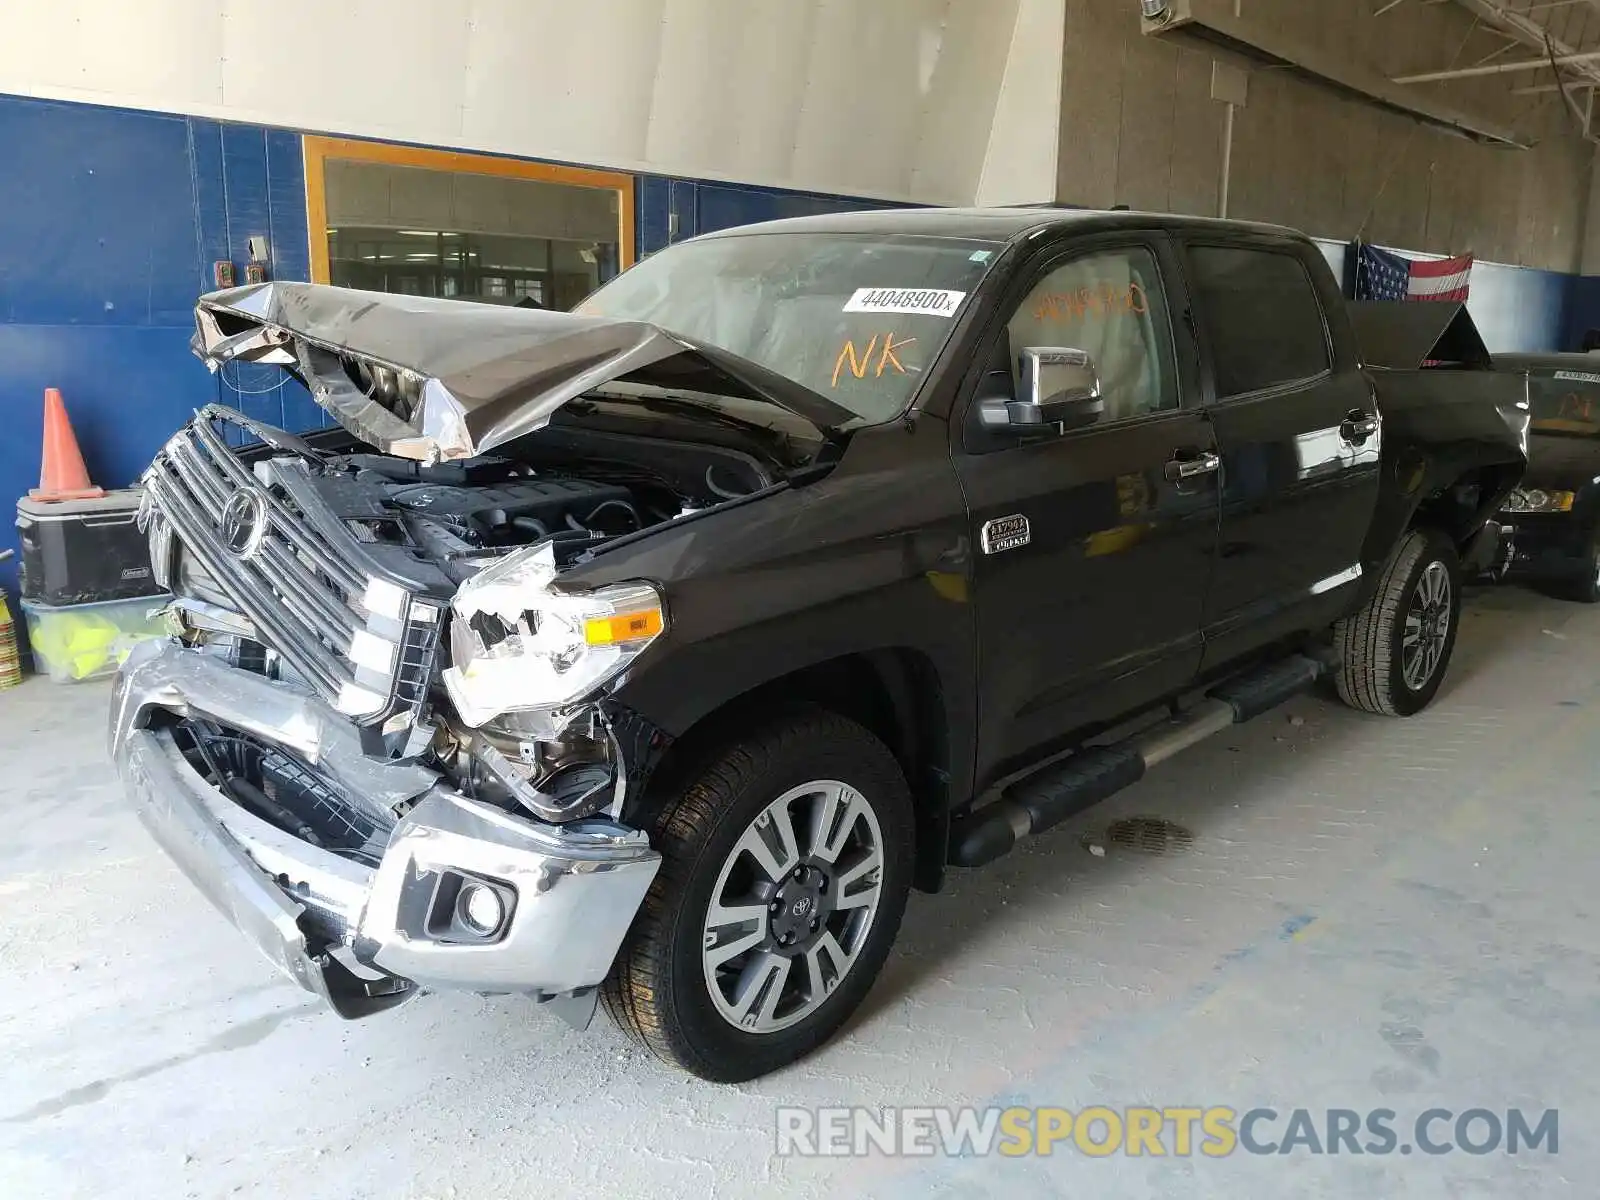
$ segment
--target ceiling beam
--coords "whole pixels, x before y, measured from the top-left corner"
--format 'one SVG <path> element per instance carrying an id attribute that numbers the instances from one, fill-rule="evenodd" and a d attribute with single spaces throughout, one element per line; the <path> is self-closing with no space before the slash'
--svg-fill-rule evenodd
<path id="1" fill-rule="evenodd" d="M 1487 142 L 1500 143 L 1524 149 L 1534 144 L 1526 132 L 1483 113 L 1455 105 L 1424 90 L 1397 85 L 1382 73 L 1320 41 L 1298 37 L 1277 23 L 1242 16 L 1223 0 L 1170 0 L 1163 19 L 1145 19 L 1141 25 L 1146 35 L 1205 47 L 1214 56 L 1219 50 L 1267 68 L 1290 70 L 1299 76 L 1380 107 Z"/>
<path id="2" fill-rule="evenodd" d="M 1576 91 L 1591 91 L 1600 86 L 1593 82 L 1586 80 L 1566 85 L 1553 82 L 1522 86 L 1511 89 L 1511 94 L 1517 96 L 1544 94 L 1554 93 L 1566 86 Z"/>
<path id="3" fill-rule="evenodd" d="M 1550 56 L 1571 67 L 1576 75 L 1600 84 L 1600 58 L 1580 58 L 1578 47 L 1568 45 L 1528 15 L 1539 8 L 1512 8 L 1503 0 L 1453 0 L 1491 30 L 1498 30 L 1542 55 L 1541 59 L 1501 64 L 1509 70 L 1534 70 L 1541 66 L 1550 67 Z M 1499 70 L 1463 69 L 1460 73 L 1455 70 L 1433 70 L 1395 78 L 1395 83 L 1443 83 L 1460 78 L 1505 74 Z M 1600 11 L 1600 0 L 1578 0 L 1596 11 Z M 1535 0 L 1549 7 L 1566 0 Z"/>
<path id="4" fill-rule="evenodd" d="M 1392 82 L 1399 84 L 1413 84 L 1439 82 L 1514 73 L 1527 70 L 1549 69 L 1553 66 L 1576 66 L 1600 63 L 1600 50 L 1578 54 L 1569 54 L 1550 57 L 1443 70 L 1393 78 Z"/>

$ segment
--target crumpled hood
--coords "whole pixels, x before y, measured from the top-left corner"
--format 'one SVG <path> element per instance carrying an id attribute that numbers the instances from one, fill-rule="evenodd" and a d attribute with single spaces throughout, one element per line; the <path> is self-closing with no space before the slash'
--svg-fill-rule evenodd
<path id="1" fill-rule="evenodd" d="M 272 282 L 206 294 L 197 303 L 193 350 L 213 371 L 229 360 L 281 365 L 301 377 L 317 401 L 349 432 L 387 453 L 424 461 L 472 457 L 544 427 L 559 408 L 586 392 L 616 381 L 767 402 L 802 417 L 824 432 L 835 431 L 854 414 L 806 388 L 743 358 L 644 323 L 442 299 L 367 292 L 318 284 Z"/>

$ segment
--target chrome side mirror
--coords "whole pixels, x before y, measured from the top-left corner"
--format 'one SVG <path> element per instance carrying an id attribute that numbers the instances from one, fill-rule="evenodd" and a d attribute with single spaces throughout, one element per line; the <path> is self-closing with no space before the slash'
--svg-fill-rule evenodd
<path id="1" fill-rule="evenodd" d="M 1090 355 L 1083 350 L 1059 347 L 1026 347 L 1020 354 L 1022 393 L 1017 397 L 990 397 L 979 400 L 979 413 L 982 425 L 992 430 L 1011 429 L 1020 432 L 1045 432 L 1052 427 L 1060 431 L 1093 425 L 1104 417 L 1104 405 L 1098 373 Z"/>

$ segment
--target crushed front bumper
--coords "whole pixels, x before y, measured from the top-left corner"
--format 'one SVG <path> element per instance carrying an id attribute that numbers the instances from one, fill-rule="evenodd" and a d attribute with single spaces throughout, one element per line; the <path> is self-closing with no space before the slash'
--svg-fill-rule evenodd
<path id="1" fill-rule="evenodd" d="M 572 1001 L 568 1017 L 592 1012 L 594 989 L 603 979 L 660 864 L 644 833 L 601 819 L 553 825 L 510 814 L 452 791 L 440 777 L 414 764 L 391 764 L 363 756 L 351 726 L 307 694 L 170 642 L 141 644 L 118 676 L 111 717 L 111 752 L 128 796 L 153 836 L 203 893 L 260 951 L 305 989 L 323 997 L 344 1017 L 358 1017 L 393 1006 L 421 989 L 527 993 L 540 1000 Z M 168 718 L 207 717 L 289 751 L 378 809 L 409 803 L 375 869 L 310 844 L 245 810 L 188 763 L 173 735 Z M 437 919 L 436 908 L 462 880 L 488 882 L 506 899 L 504 922 L 491 940 L 461 940 Z"/>

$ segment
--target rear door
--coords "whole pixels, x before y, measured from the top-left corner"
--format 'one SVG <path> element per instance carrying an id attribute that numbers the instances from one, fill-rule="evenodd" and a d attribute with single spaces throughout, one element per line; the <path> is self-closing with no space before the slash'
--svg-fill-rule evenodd
<path id="1" fill-rule="evenodd" d="M 1377 503 L 1382 430 L 1370 383 L 1357 364 L 1341 295 L 1323 258 L 1307 241 L 1266 236 L 1217 241 L 1188 240 L 1184 259 L 1204 361 L 1207 406 L 1222 456 L 1220 533 L 1217 562 L 1203 617 L 1206 649 L 1203 669 L 1213 668 L 1291 633 L 1324 624 L 1345 610 L 1362 574 L 1362 548 Z"/>
<path id="2" fill-rule="evenodd" d="M 1215 442 L 1198 400 L 1198 357 L 1188 330 L 1174 319 L 1183 309 L 1175 253 L 1163 233 L 1068 238 L 1023 266 L 980 349 L 990 370 L 957 413 L 955 460 L 972 519 L 982 681 L 978 760 L 980 788 L 1062 745 L 1073 731 L 1109 720 L 1188 684 L 1199 666 L 1202 605 L 1213 561 L 1218 513 Z M 1026 346 L 1086 351 L 1099 371 L 1106 411 L 1094 425 L 1027 438 L 985 432 L 969 417 L 983 394 L 1018 395 L 1017 359 Z"/>

